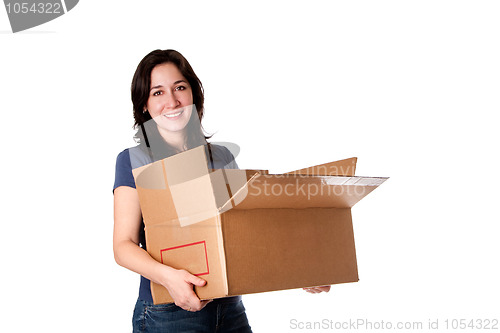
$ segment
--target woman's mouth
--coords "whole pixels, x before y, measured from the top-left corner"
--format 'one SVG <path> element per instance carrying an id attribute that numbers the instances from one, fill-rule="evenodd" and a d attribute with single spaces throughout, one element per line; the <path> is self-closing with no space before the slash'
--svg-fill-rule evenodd
<path id="1" fill-rule="evenodd" d="M 177 112 L 168 114 L 164 114 L 164 116 L 170 119 L 175 119 L 179 117 L 184 111 L 184 109 L 181 110 Z"/>

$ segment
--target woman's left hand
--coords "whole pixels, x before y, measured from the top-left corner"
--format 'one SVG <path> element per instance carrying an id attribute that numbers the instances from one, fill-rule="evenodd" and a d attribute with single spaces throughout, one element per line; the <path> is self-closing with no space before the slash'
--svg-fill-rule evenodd
<path id="1" fill-rule="evenodd" d="M 302 289 L 310 293 L 315 294 L 323 292 L 329 292 L 331 287 L 332 286 L 328 285 L 326 286 L 312 287 L 304 288 Z"/>

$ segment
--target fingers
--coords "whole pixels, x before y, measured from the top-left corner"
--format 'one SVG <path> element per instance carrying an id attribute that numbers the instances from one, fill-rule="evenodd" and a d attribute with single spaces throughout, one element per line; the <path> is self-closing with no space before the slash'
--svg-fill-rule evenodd
<path id="1" fill-rule="evenodd" d="M 191 305 L 186 304 L 181 306 L 179 305 L 177 306 L 179 306 L 185 310 L 191 312 L 196 312 L 202 310 L 208 303 L 212 302 L 212 299 L 200 301 L 199 299 L 196 301 L 194 301 L 190 302 Z"/>
<path id="2" fill-rule="evenodd" d="M 184 291 L 177 298 L 175 304 L 183 309 L 187 311 L 194 312 L 199 311 L 205 307 L 211 300 L 201 301 L 198 297 L 194 291 L 193 286 L 197 286 L 201 287 L 206 285 L 206 281 L 184 270 L 178 271 L 182 274 L 184 282 L 184 286 L 182 288 Z"/>
<path id="3" fill-rule="evenodd" d="M 314 288 L 302 288 L 307 292 L 312 294 L 316 294 L 322 292 L 320 291 L 319 291 Z"/>
<path id="4" fill-rule="evenodd" d="M 201 301 L 202 309 L 209 303 L 213 301 L 214 300 L 211 299 L 207 300 Z"/>
<path id="5" fill-rule="evenodd" d="M 206 283 L 206 281 L 194 275 L 188 274 L 186 282 L 188 282 L 196 286 L 200 286 L 200 287 L 205 285 Z"/>
<path id="6" fill-rule="evenodd" d="M 317 287 L 315 288 L 321 292 L 329 292 L 331 288 L 331 286 L 319 286 L 321 287 Z"/>
<path id="7" fill-rule="evenodd" d="M 203 302 L 199 300 L 199 299 L 193 291 L 192 293 L 190 293 L 184 298 L 176 301 L 175 304 L 183 309 L 187 311 L 194 312 L 199 311 L 207 304 L 203 304 Z"/>
<path id="8" fill-rule="evenodd" d="M 304 288 L 302 289 L 312 294 L 315 294 L 323 292 L 329 292 L 331 287 L 332 286 L 321 286 L 317 287 L 312 287 Z"/>

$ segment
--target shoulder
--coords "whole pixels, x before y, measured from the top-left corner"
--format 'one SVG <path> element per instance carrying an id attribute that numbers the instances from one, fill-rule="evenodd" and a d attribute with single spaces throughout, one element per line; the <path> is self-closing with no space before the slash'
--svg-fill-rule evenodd
<path id="1" fill-rule="evenodd" d="M 133 147 L 122 150 L 117 156 L 116 163 L 116 178 L 132 178 L 132 170 L 138 167 L 148 164 L 152 162 L 151 158 L 146 151 L 144 151 L 140 146 Z"/>
<path id="2" fill-rule="evenodd" d="M 233 169 L 237 169 L 238 167 L 235 161 L 235 158 L 233 154 L 227 147 L 221 145 L 215 144 L 210 144 L 211 149 L 214 160 L 219 160 L 224 162 L 224 168 Z"/>
<path id="3" fill-rule="evenodd" d="M 146 165 L 152 163 L 153 161 L 149 154 L 143 149 L 141 145 L 137 145 L 139 146 L 132 147 L 127 149 L 129 153 L 129 157 L 131 164 L 132 169 Z"/>
<path id="4" fill-rule="evenodd" d="M 116 163 L 117 167 L 125 167 L 130 165 L 130 159 L 129 148 L 122 150 L 117 156 Z"/>
<path id="5" fill-rule="evenodd" d="M 126 186 L 135 187 L 135 183 L 132 174 L 132 170 L 130 158 L 130 153 L 129 149 L 125 149 L 117 155 L 116 163 L 115 176 L 115 181 L 114 185 L 113 190 L 120 186 Z"/>
<path id="6" fill-rule="evenodd" d="M 117 157 L 117 164 L 126 165 L 133 169 L 153 162 L 151 158 L 147 152 L 139 145 L 138 146 L 127 148 L 120 152 Z"/>

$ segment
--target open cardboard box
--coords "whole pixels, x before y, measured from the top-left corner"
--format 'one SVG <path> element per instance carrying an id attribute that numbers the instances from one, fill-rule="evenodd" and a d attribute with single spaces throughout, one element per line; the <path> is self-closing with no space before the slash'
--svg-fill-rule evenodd
<path id="1" fill-rule="evenodd" d="M 194 289 L 200 299 L 210 299 L 234 295 L 359 281 L 350 208 L 388 178 L 354 177 L 356 157 L 299 170 L 285 174 L 269 174 L 264 170 L 208 169 L 205 148 L 201 146 L 133 170 L 145 226 L 147 251 L 156 260 L 178 269 L 184 269 L 206 280 L 208 284 Z M 174 302 L 165 287 L 152 283 L 151 288 L 154 304 Z"/>

